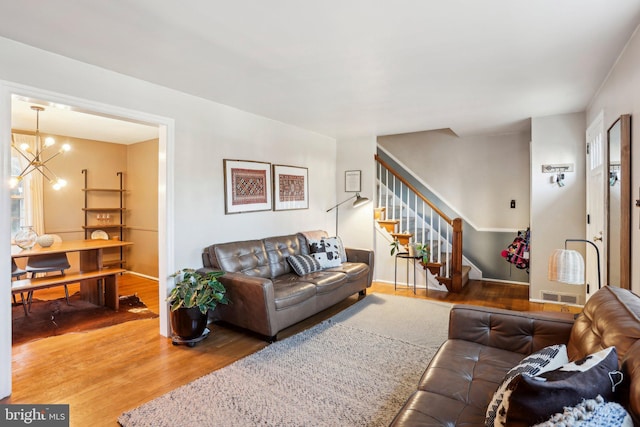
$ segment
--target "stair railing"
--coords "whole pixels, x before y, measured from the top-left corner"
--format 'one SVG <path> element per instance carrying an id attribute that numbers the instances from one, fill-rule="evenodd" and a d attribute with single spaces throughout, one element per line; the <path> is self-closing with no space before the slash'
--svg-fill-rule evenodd
<path id="1" fill-rule="evenodd" d="M 462 220 L 458 218 L 451 218 L 443 212 L 401 175 L 376 154 L 378 183 L 377 202 L 377 208 L 384 208 L 387 220 L 397 221 L 397 230 L 391 233 L 394 238 L 408 238 L 408 232 L 416 243 L 428 243 L 431 249 L 429 263 L 439 264 L 441 268 L 436 278 L 447 287 L 449 291 L 458 292 L 462 290 Z"/>

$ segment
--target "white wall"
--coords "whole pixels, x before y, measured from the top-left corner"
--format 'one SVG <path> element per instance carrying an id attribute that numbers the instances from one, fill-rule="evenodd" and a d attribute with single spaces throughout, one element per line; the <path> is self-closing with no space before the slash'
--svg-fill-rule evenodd
<path id="1" fill-rule="evenodd" d="M 563 248 L 565 239 L 571 238 L 584 239 L 586 222 L 585 149 L 585 135 L 586 125 L 584 113 L 573 113 L 532 119 L 531 166 L 531 248 L 530 271 L 530 300 L 541 300 L 540 290 L 584 295 L 584 288 L 547 280 L 548 259 L 554 249 Z M 542 172 L 542 164 L 563 164 L 573 162 L 575 172 L 565 174 L 565 187 L 550 183 L 550 174 Z"/>
<path id="2" fill-rule="evenodd" d="M 175 120 L 175 143 L 169 138 L 168 159 L 160 159 L 161 170 L 166 161 L 174 167 L 166 172 L 169 177 L 168 200 L 174 202 L 166 209 L 175 213 L 167 219 L 167 240 L 170 253 L 176 254 L 168 260 L 169 268 L 200 267 L 202 248 L 212 243 L 290 233 L 307 229 L 333 229 L 333 216 L 324 212 L 336 198 L 336 141 L 331 138 L 222 105 L 89 65 L 5 39 L 0 38 L 0 80 L 48 91 L 55 95 L 62 95 Z M 251 213 L 232 215 L 224 215 L 223 180 L 223 158 L 261 161 L 288 165 L 308 167 L 310 206 L 308 210 Z M 0 311 L 0 398 L 10 393 L 11 356 L 10 309 L 9 282 L 2 282 L 0 303 L 5 305 Z M 9 182 L 8 157 L 10 140 L 9 97 L 5 87 L 0 95 L 0 124 L 3 182 Z M 4 215 L 0 233 L 0 257 L 9 258 L 9 220 Z M 6 213 L 9 195 L 4 185 L 0 194 L 0 205 Z M 8 265 L 0 265 L 0 273 L 9 278 Z M 161 283 L 166 280 L 161 271 Z M 164 143 L 161 135 L 161 150 Z"/>
<path id="3" fill-rule="evenodd" d="M 526 228 L 529 224 L 529 146 L 530 136 L 528 132 L 493 135 L 459 137 L 449 130 L 438 130 L 377 137 L 378 143 L 388 152 L 400 160 L 420 178 L 454 210 L 478 230 L 493 230 L 498 229 L 517 230 Z M 516 209 L 509 208 L 511 199 L 516 199 Z"/>
<path id="4" fill-rule="evenodd" d="M 361 170 L 361 196 L 370 199 L 366 205 L 354 208 L 351 200 L 339 207 L 339 233 L 346 246 L 358 248 L 373 248 L 374 234 L 374 227 L 373 212 L 376 186 L 375 181 L 375 165 L 374 156 L 376 152 L 376 140 L 375 136 L 349 140 L 340 140 L 337 148 L 336 185 L 336 200 L 334 205 L 347 199 L 355 194 L 345 192 L 345 171 L 352 170 Z M 335 226 L 328 230 L 331 235 L 335 230 Z M 335 222 L 335 211 L 329 213 L 334 216 Z"/>
<path id="5" fill-rule="evenodd" d="M 612 125 L 621 114 L 631 114 L 631 146 L 632 200 L 637 199 L 640 185 L 640 64 L 640 34 L 637 29 L 598 93 L 587 110 L 587 122 L 590 123 L 600 111 L 604 111 L 604 125 L 605 129 Z M 640 251 L 640 219 L 638 214 L 639 208 L 632 207 L 631 220 L 631 234 L 632 256 L 636 258 Z M 636 293 L 640 294 L 640 264 L 632 260 L 631 289 Z"/>

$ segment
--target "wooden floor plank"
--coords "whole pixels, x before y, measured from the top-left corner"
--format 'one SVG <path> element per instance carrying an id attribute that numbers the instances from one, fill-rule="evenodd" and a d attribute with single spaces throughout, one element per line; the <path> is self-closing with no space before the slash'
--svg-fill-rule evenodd
<path id="1" fill-rule="evenodd" d="M 211 336 L 193 348 L 172 345 L 170 340 L 159 335 L 159 318 L 135 321 L 84 333 L 72 333 L 13 346 L 13 394 L 0 403 L 55 403 L 70 404 L 71 426 L 117 426 L 117 419 L 120 414 L 212 371 L 221 368 L 266 346 L 265 342 L 255 335 L 230 327 L 216 325 Z M 451 294 L 439 291 L 419 289 L 415 296 L 412 289 L 393 289 L 393 285 L 375 283 L 368 292 L 403 295 L 411 297 L 512 309 L 523 311 L 558 311 L 563 307 L 551 304 L 537 304 L 528 302 L 528 286 L 472 281 L 461 294 Z M 118 277 L 121 295 L 137 294 L 151 310 L 158 312 L 159 300 L 157 282 L 129 274 Z M 359 298 L 355 295 L 333 307 L 282 332 L 279 340 L 312 326 L 357 302 Z M 34 297 L 44 299 L 61 297 L 61 288 L 37 291 Z M 567 311 L 578 312 L 576 307 L 564 307 Z M 78 285 L 71 285 L 70 293 L 76 292 Z"/>

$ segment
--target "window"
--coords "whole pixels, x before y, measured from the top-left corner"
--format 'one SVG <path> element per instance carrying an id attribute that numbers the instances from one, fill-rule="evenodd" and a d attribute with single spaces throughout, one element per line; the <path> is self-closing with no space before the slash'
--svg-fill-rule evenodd
<path id="1" fill-rule="evenodd" d="M 26 202 L 25 196 L 28 191 L 28 186 L 29 179 L 28 177 L 18 183 L 16 187 L 11 189 L 10 193 L 11 203 L 10 207 L 11 211 L 11 235 L 12 239 L 20 229 L 21 225 L 25 224 L 27 219 Z M 19 175 L 22 169 L 20 158 L 15 152 L 12 152 L 11 159 L 11 175 L 15 176 Z"/>

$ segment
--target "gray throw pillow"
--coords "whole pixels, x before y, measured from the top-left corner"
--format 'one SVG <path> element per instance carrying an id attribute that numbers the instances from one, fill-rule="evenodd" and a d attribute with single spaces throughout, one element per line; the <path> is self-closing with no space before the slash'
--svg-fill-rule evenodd
<path id="1" fill-rule="evenodd" d="M 320 263 L 313 257 L 309 255 L 293 255 L 286 258 L 288 263 L 297 275 L 302 276 L 322 269 Z"/>

